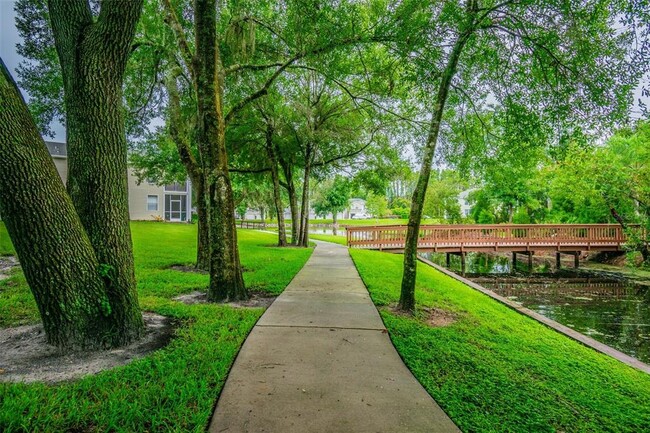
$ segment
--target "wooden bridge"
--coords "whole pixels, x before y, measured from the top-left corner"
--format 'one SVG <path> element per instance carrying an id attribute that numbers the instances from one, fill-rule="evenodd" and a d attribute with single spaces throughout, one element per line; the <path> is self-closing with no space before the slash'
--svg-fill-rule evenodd
<path id="1" fill-rule="evenodd" d="M 460 254 L 464 268 L 464 260 L 466 252 L 512 252 L 515 262 L 517 253 L 528 255 L 530 267 L 532 264 L 532 255 L 537 251 L 555 251 L 557 255 L 556 264 L 560 267 L 560 254 L 574 254 L 576 268 L 580 253 L 584 251 L 622 251 L 622 247 L 626 240 L 623 230 L 620 225 L 600 224 L 536 224 L 526 225 L 512 224 L 506 225 L 422 225 L 419 232 L 418 251 L 447 253 L 452 254 Z M 403 252 L 407 230 L 407 225 L 392 225 L 394 226 L 347 227 L 347 242 L 350 247 L 395 252 Z"/>

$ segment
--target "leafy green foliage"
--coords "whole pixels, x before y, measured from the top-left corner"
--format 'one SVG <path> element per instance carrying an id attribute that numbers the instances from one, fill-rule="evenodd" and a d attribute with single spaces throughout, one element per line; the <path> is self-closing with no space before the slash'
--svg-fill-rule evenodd
<path id="1" fill-rule="evenodd" d="M 650 376 L 582 345 L 490 299 L 484 295 L 424 265 L 419 266 L 416 293 L 418 306 L 450 310 L 457 318 L 457 322 L 445 327 L 431 327 L 426 322 L 426 313 L 420 310 L 413 319 L 394 314 L 385 307 L 395 304 L 399 298 L 402 256 L 352 249 L 352 257 L 380 312 L 394 344 L 407 365 L 427 390 L 463 431 L 484 432 L 639 432 L 650 426 Z"/>
<path id="2" fill-rule="evenodd" d="M 330 213 L 335 216 L 347 208 L 351 192 L 351 185 L 348 179 L 341 176 L 335 176 L 333 180 L 322 182 L 319 186 L 312 205 L 317 215 L 325 216 Z"/>
<path id="3" fill-rule="evenodd" d="M 460 205 L 458 201 L 460 193 L 467 187 L 467 183 L 462 180 L 458 172 L 450 170 L 442 170 L 433 173 L 427 189 L 423 211 L 426 216 L 437 219 L 444 220 L 453 223 L 460 223 L 462 219 Z"/>
<path id="4" fill-rule="evenodd" d="M 17 53 L 26 59 L 22 61 L 18 68 L 19 84 L 22 89 L 26 89 L 30 96 L 29 108 L 41 132 L 47 136 L 54 137 L 54 133 L 51 128 L 51 124 L 54 120 L 65 124 L 65 117 L 63 99 L 63 81 L 59 61 L 54 42 L 54 37 L 50 27 L 46 0 L 19 0 L 15 2 L 16 18 L 16 26 L 22 41 L 17 47 Z"/>
<path id="5" fill-rule="evenodd" d="M 375 218 L 383 218 L 388 215 L 389 212 L 387 200 L 385 196 L 372 193 L 369 193 L 366 199 L 366 208 L 369 214 Z"/>

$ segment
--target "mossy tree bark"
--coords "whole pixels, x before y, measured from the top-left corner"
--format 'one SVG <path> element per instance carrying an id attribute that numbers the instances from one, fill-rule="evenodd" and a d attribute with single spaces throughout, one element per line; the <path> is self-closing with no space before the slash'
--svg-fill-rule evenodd
<path id="1" fill-rule="evenodd" d="M 52 28 L 63 76 L 68 152 L 68 192 L 95 252 L 105 279 L 113 324 L 114 344 L 126 344 L 140 337 L 144 327 L 137 299 L 129 219 L 127 172 L 127 148 L 122 107 L 122 86 L 124 73 L 142 6 L 142 0 L 118 0 L 103 3 L 96 21 L 87 2 L 73 2 L 65 0 L 49 0 L 49 9 Z"/>
<path id="2" fill-rule="evenodd" d="M 196 45 L 195 68 L 197 96 L 197 120 L 196 135 L 204 175 L 205 187 L 204 199 L 210 216 L 210 283 L 208 291 L 208 300 L 215 301 L 241 300 L 249 297 L 244 284 L 237 242 L 237 235 L 234 214 L 234 202 L 231 182 L 229 174 L 225 138 L 225 119 L 223 109 L 223 83 L 224 75 L 217 43 L 216 24 L 216 0 L 195 0 L 195 29 Z"/>
<path id="3" fill-rule="evenodd" d="M 458 37 L 451 51 L 439 85 L 435 102 L 429 131 L 423 154 L 419 176 L 412 197 L 412 202 L 408 222 L 408 226 L 404 250 L 403 275 L 400 298 L 398 308 L 403 311 L 413 312 L 415 308 L 415 291 L 417 256 L 417 247 L 419 236 L 419 231 L 425 197 L 431 170 L 431 166 L 435 151 L 445 105 L 452 80 L 455 74 L 460 56 L 472 31 L 466 31 Z"/>
<path id="4" fill-rule="evenodd" d="M 26 278 L 38 306 L 48 342 L 63 349 L 92 349 L 119 346 L 139 333 L 139 327 L 125 336 L 117 332 L 123 329 L 119 322 L 122 315 L 110 296 L 112 283 L 103 279 L 95 251 L 35 124 L 12 78 L 0 58 L 0 155 L 0 212 L 17 253 Z"/>
<path id="5" fill-rule="evenodd" d="M 191 177 L 193 186 L 197 199 L 196 205 L 197 213 L 197 249 L 196 268 L 201 270 L 210 271 L 210 231 L 208 210 L 205 199 L 205 182 L 203 176 L 199 176 L 195 178 Z"/>

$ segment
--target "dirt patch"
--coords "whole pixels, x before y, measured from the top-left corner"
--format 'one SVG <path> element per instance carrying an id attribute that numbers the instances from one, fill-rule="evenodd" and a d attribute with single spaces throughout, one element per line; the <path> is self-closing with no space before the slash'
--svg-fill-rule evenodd
<path id="1" fill-rule="evenodd" d="M 222 303 L 222 305 L 226 305 L 238 308 L 268 308 L 278 296 L 261 291 L 249 291 L 250 298 L 246 301 L 230 302 Z M 195 291 L 190 293 L 173 298 L 174 300 L 190 305 L 202 303 L 208 303 L 206 292 Z"/>
<path id="2" fill-rule="evenodd" d="M 447 310 L 436 308 L 423 308 L 422 311 L 425 315 L 426 322 L 429 326 L 436 327 L 445 327 L 450 325 L 454 323 L 458 320 L 458 315 L 454 313 Z"/>
<path id="3" fill-rule="evenodd" d="M 184 272 L 194 273 L 201 274 L 206 274 L 207 276 L 208 272 L 207 271 L 200 269 L 195 268 L 197 267 L 187 265 L 175 264 L 167 267 L 166 269 L 169 269 Z"/>
<path id="4" fill-rule="evenodd" d="M 12 256 L 0 256 L 0 280 L 8 278 L 11 274 L 14 268 L 16 268 L 20 266 L 16 257 Z"/>
<path id="5" fill-rule="evenodd" d="M 414 318 L 432 327 L 445 327 L 451 325 L 459 320 L 459 315 L 450 311 L 433 307 L 423 307 L 418 309 L 415 315 L 397 309 L 397 305 L 391 305 L 388 309 L 390 312 L 398 316 L 407 317 L 412 319 Z"/>
<path id="6" fill-rule="evenodd" d="M 0 382 L 33 382 L 40 381 L 50 383 L 75 379 L 127 364 L 148 354 L 168 344 L 172 336 L 174 327 L 171 319 L 152 313 L 143 313 L 147 333 L 144 338 L 128 346 L 107 351 L 77 352 L 69 354 L 61 354 L 56 347 L 47 344 L 42 325 L 30 325 L 4 329 L 0 330 Z"/>
<path id="7" fill-rule="evenodd" d="M 199 304 L 203 303 L 207 303 L 207 292 L 195 291 L 188 294 L 181 295 L 172 299 L 174 300 L 189 305 Z"/>

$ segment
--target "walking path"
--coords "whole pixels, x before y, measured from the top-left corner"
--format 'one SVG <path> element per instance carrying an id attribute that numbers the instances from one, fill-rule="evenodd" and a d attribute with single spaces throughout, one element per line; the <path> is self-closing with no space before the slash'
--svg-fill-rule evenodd
<path id="1" fill-rule="evenodd" d="M 329 243 L 319 242 L 309 261 L 260 319 L 245 342 L 229 374 L 209 428 L 209 432 L 267 432 L 271 433 L 346 432 L 364 433 L 391 432 L 460 432 L 457 428 L 411 374 L 398 355 L 345 247 Z"/>

